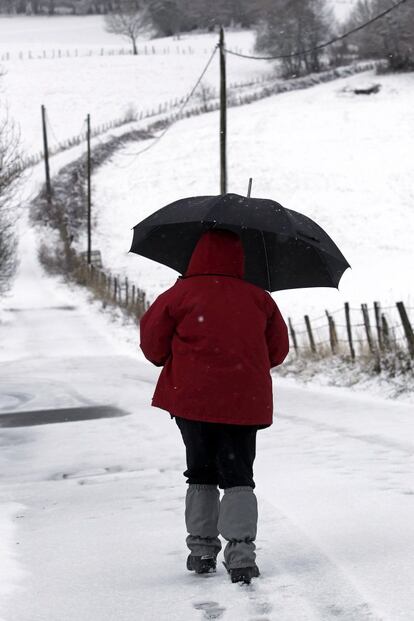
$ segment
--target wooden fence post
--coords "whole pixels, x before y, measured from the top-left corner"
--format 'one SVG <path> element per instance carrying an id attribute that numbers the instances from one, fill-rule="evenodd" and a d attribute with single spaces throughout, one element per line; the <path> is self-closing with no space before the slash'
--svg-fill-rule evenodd
<path id="1" fill-rule="evenodd" d="M 332 352 L 335 355 L 337 351 L 337 346 L 338 342 L 337 338 L 336 329 L 334 321 L 332 317 L 326 309 L 325 311 L 328 322 L 330 344 Z"/>
<path id="2" fill-rule="evenodd" d="M 297 343 L 296 334 L 290 317 L 289 316 L 288 321 L 289 329 L 291 337 L 296 355 L 298 355 L 298 347 Z"/>
<path id="3" fill-rule="evenodd" d="M 127 277 L 125 277 L 125 307 L 128 307 L 129 303 L 129 282 Z"/>
<path id="4" fill-rule="evenodd" d="M 141 314 L 140 310 L 141 306 L 141 291 L 138 287 L 136 295 L 136 300 L 135 313 L 136 317 L 140 318 Z"/>
<path id="5" fill-rule="evenodd" d="M 316 347 L 312 331 L 311 324 L 310 320 L 308 315 L 305 315 L 304 318 L 308 335 L 311 349 L 312 353 L 316 353 Z"/>
<path id="6" fill-rule="evenodd" d="M 113 301 L 116 303 L 118 295 L 118 281 L 117 277 L 114 277 L 114 294 Z"/>
<path id="7" fill-rule="evenodd" d="M 374 302 L 374 309 L 376 325 L 377 332 L 378 344 L 380 351 L 383 351 L 384 349 L 383 337 L 382 333 L 381 312 L 380 302 Z"/>
<path id="8" fill-rule="evenodd" d="M 330 318 L 331 324 L 332 340 L 334 344 L 335 348 L 335 353 L 337 352 L 338 348 L 338 339 L 335 321 L 332 316 Z"/>
<path id="9" fill-rule="evenodd" d="M 390 338 L 389 328 L 387 320 L 385 315 L 382 312 L 381 316 L 382 338 L 383 343 L 383 347 L 385 350 L 389 350 L 391 345 Z"/>
<path id="10" fill-rule="evenodd" d="M 401 320 L 408 345 L 409 352 L 411 357 L 414 358 L 414 333 L 403 302 L 401 301 L 396 304 Z"/>
<path id="11" fill-rule="evenodd" d="M 368 343 L 371 353 L 374 353 L 375 351 L 372 335 L 370 322 L 368 308 L 367 304 L 361 304 L 361 309 L 363 317 L 363 320 L 365 327 L 367 338 Z"/>
<path id="12" fill-rule="evenodd" d="M 347 301 L 345 304 L 345 313 L 347 332 L 348 339 L 351 357 L 352 360 L 355 360 L 355 352 L 353 344 L 352 329 L 351 321 L 350 316 L 350 309 L 349 304 Z"/>

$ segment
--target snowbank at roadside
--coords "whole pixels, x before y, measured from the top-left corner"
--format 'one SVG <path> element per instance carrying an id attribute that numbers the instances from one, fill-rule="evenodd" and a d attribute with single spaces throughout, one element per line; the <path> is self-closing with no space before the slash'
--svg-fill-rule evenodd
<path id="1" fill-rule="evenodd" d="M 14 502 L 0 503 L 0 600 L 4 597 L 9 596 L 18 586 L 25 573 L 17 561 L 16 557 L 17 547 L 19 543 L 16 539 L 16 527 L 13 521 L 24 508 L 22 505 Z"/>

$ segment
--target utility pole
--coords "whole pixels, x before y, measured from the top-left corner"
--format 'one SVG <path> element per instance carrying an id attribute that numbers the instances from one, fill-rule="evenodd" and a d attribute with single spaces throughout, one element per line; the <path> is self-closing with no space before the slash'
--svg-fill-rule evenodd
<path id="1" fill-rule="evenodd" d="M 46 112 L 45 107 L 43 104 L 41 107 L 42 120 L 43 138 L 44 154 L 45 166 L 46 184 L 46 188 L 47 200 L 50 204 L 52 194 L 51 187 L 50 175 L 49 158 L 48 143 L 46 121 Z"/>
<path id="2" fill-rule="evenodd" d="M 90 113 L 87 116 L 87 262 L 89 266 L 91 263 L 91 148 L 90 141 L 91 137 L 90 120 Z"/>
<path id="3" fill-rule="evenodd" d="M 226 146 L 227 140 L 227 103 L 226 80 L 226 62 L 224 36 L 224 30 L 221 26 L 220 31 L 219 49 L 220 51 L 220 193 L 224 195 L 227 191 L 227 150 Z"/>

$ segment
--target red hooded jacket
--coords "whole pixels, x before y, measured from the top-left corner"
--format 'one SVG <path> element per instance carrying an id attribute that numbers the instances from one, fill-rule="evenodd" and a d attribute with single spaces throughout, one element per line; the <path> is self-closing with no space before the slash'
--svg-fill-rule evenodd
<path id="1" fill-rule="evenodd" d="M 267 292 L 243 280 L 244 258 L 242 243 L 236 235 L 225 231 L 209 231 L 201 237 L 194 251 L 185 277 L 179 278 L 173 286 L 157 298 L 140 320 L 141 348 L 147 359 L 157 366 L 163 366 L 151 405 L 167 410 L 174 416 L 200 421 L 247 425 L 268 425 L 272 423 L 273 405 L 270 369 L 282 363 L 289 349 L 287 328 L 278 307 Z"/>

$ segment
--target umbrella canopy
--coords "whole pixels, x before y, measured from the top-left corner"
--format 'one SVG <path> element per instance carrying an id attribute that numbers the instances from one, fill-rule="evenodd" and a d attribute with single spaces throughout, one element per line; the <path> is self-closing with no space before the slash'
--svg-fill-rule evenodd
<path id="1" fill-rule="evenodd" d="M 308 217 L 289 209 L 272 200 L 246 197 L 234 193 L 216 196 L 203 196 L 180 199 L 162 208 L 135 226 L 132 244 L 130 251 L 169 266 L 184 275 L 198 240 L 204 232 L 213 228 L 226 229 L 237 233 L 241 238 L 245 254 L 245 280 L 270 291 L 309 287 L 338 287 L 339 281 L 349 264 L 333 241 L 321 227 Z"/>

